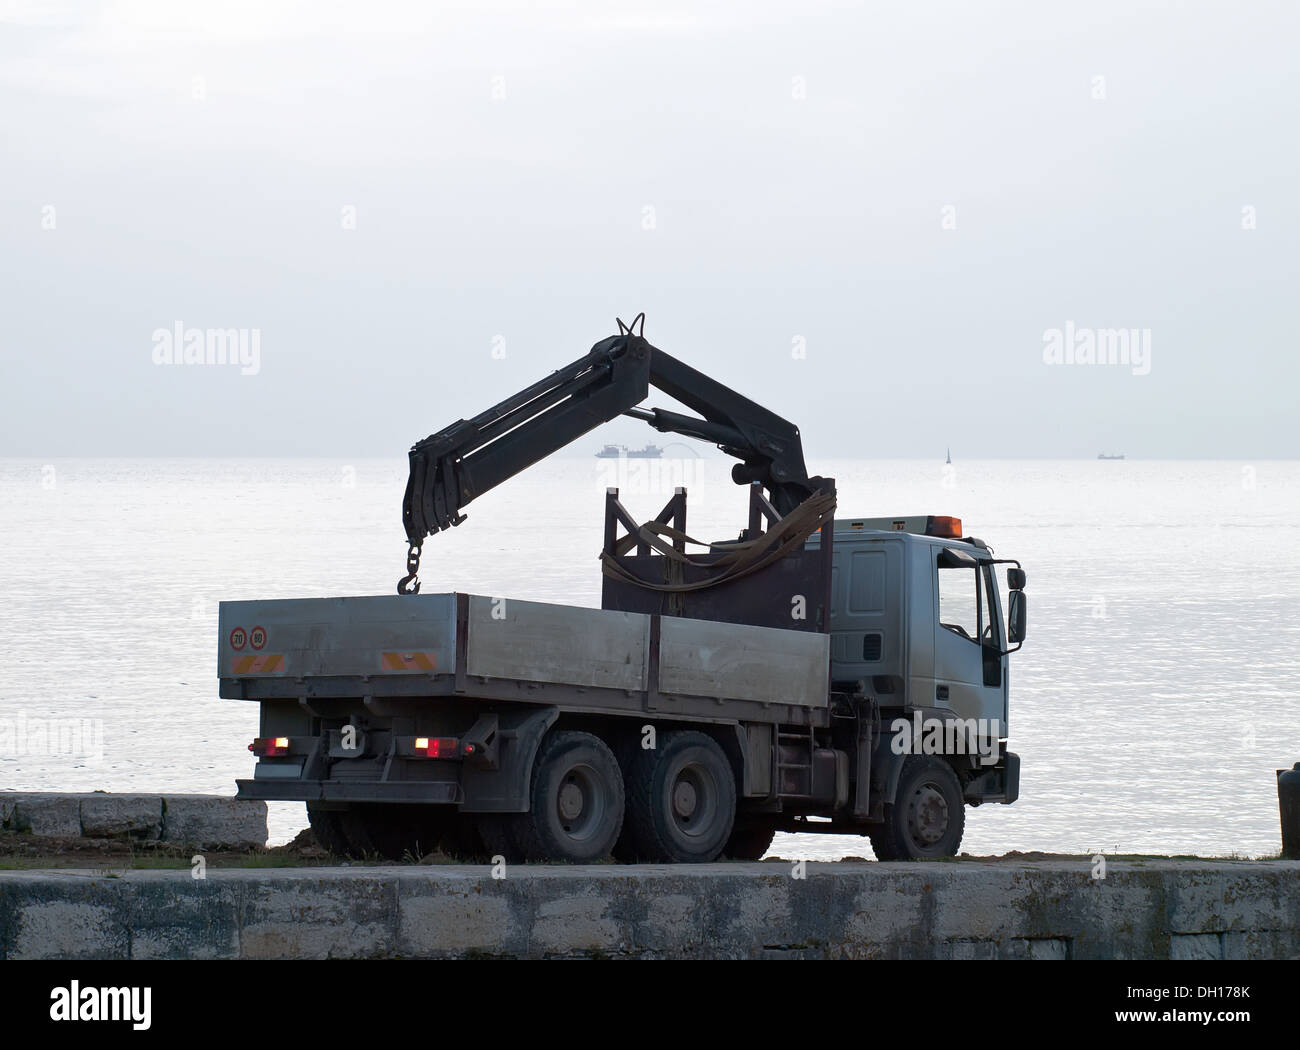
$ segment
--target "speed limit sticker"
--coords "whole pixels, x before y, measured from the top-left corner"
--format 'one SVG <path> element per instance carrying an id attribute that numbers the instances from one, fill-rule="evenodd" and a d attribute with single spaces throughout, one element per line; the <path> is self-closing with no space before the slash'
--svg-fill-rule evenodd
<path id="1" fill-rule="evenodd" d="M 247 636 L 245 630 L 241 627 L 236 627 L 231 632 L 229 638 L 230 644 L 233 649 L 237 651 L 242 650 L 247 642 Z"/>
<path id="2" fill-rule="evenodd" d="M 258 626 L 254 626 L 249 634 L 249 643 L 254 650 L 259 650 L 263 649 L 267 641 L 267 633 L 264 627 Z"/>

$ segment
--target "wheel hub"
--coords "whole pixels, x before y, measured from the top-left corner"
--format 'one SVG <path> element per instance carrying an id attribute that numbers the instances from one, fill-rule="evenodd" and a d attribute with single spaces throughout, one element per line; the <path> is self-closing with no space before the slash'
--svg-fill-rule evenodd
<path id="1" fill-rule="evenodd" d="M 570 781 L 562 786 L 558 798 L 558 810 L 562 818 L 567 821 L 572 821 L 580 815 L 584 806 L 584 795 L 581 787 L 575 782 Z"/>
<path id="2" fill-rule="evenodd" d="M 690 818 L 694 813 L 698 804 L 698 796 L 695 786 L 685 779 L 676 782 L 673 793 L 673 805 L 675 813 L 682 818 Z"/>
<path id="3" fill-rule="evenodd" d="M 947 832 L 949 822 L 948 805 L 941 791 L 934 784 L 924 784 L 919 787 L 913 795 L 909 813 L 909 828 L 915 841 L 926 846 L 934 846 Z"/>

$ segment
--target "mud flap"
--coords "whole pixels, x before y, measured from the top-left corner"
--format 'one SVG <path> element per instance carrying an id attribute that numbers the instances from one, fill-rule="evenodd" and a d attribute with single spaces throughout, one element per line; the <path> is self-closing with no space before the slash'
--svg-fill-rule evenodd
<path id="1" fill-rule="evenodd" d="M 557 707 L 518 712 L 506 711 L 499 713 L 500 722 L 496 734 L 497 745 L 496 768 L 479 767 L 467 761 L 462 772 L 462 786 L 466 801 L 461 808 L 463 812 L 500 813 L 524 812 L 528 810 L 533 765 L 541 740 L 560 714 Z"/>

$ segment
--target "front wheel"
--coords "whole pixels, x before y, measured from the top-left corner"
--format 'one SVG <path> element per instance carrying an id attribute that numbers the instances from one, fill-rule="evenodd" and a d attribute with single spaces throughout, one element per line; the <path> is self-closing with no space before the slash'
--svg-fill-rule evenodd
<path id="1" fill-rule="evenodd" d="M 905 759 L 894 802 L 886 805 L 884 826 L 868 833 L 877 861 L 933 859 L 956 856 L 964 829 L 964 799 L 958 778 L 949 763 L 932 756 L 913 756 Z"/>

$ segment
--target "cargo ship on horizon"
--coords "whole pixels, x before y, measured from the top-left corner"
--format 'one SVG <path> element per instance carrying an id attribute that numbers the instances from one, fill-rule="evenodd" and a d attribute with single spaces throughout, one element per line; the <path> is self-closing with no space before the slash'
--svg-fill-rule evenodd
<path id="1" fill-rule="evenodd" d="M 595 454 L 597 458 L 657 459 L 662 458 L 663 449 L 653 444 L 648 444 L 640 449 L 629 449 L 625 446 L 611 444 L 607 444 Z"/>

